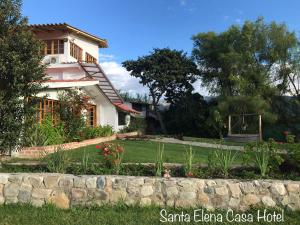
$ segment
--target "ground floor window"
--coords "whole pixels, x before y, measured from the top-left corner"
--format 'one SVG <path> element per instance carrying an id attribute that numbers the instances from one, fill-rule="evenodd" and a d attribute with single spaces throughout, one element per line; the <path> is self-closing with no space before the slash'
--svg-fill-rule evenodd
<path id="1" fill-rule="evenodd" d="M 59 105 L 59 101 L 51 99 L 41 98 L 34 98 L 30 100 L 36 105 L 36 117 L 38 122 L 40 123 L 47 117 L 45 116 L 50 116 L 54 124 L 58 121 L 58 117 L 56 111 L 56 107 L 60 106 Z"/>
<path id="2" fill-rule="evenodd" d="M 126 125 L 126 113 L 119 111 L 118 112 L 118 125 Z"/>
<path id="3" fill-rule="evenodd" d="M 31 98 L 33 99 L 29 99 L 36 105 L 36 117 L 38 122 L 41 123 L 47 116 L 51 117 L 53 124 L 57 124 L 58 120 L 59 122 L 59 117 L 57 111 L 58 107 L 60 107 L 60 102 L 57 100 L 50 99 L 44 98 Z M 87 108 L 86 125 L 89 126 L 96 126 L 97 124 L 97 109 L 96 105 L 89 104 Z"/>
<path id="4" fill-rule="evenodd" d="M 87 111 L 87 126 L 91 126 L 92 127 L 97 125 L 97 114 L 96 109 L 97 109 L 96 105 L 89 105 Z"/>

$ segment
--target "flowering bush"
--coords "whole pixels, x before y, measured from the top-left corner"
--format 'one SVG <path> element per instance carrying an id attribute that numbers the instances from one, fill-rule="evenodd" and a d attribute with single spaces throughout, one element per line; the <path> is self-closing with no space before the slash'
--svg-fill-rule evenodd
<path id="1" fill-rule="evenodd" d="M 96 148 L 101 150 L 100 151 L 99 154 L 101 154 L 103 156 L 104 160 L 105 163 L 108 168 L 112 168 L 115 170 L 116 174 L 119 174 L 122 162 L 124 152 L 124 148 L 121 145 L 117 144 L 109 143 L 105 143 L 101 145 L 97 145 Z"/>

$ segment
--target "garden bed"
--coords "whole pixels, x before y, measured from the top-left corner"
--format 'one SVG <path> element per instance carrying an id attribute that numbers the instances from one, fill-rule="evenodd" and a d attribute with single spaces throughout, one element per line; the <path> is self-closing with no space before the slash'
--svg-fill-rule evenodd
<path id="1" fill-rule="evenodd" d="M 195 164 L 193 167 L 193 177 L 206 179 L 217 178 L 240 179 L 244 180 L 253 179 L 260 179 L 261 177 L 259 169 L 252 166 L 234 165 L 229 171 L 229 176 L 225 178 L 218 168 L 211 168 L 204 164 Z M 46 162 L 26 162 L 8 163 L 10 162 L 1 164 L 0 172 L 5 173 L 46 173 L 53 172 L 47 166 Z M 67 174 L 84 175 L 84 174 L 91 175 L 103 175 L 116 174 L 114 169 L 105 168 L 107 167 L 100 163 L 91 163 L 86 167 L 79 163 L 73 163 L 64 169 Z M 154 177 L 156 172 L 155 163 L 123 163 L 119 175 L 134 176 L 147 176 Z M 286 163 L 281 166 L 278 171 L 273 171 L 263 178 L 283 180 L 291 180 L 300 181 L 300 173 L 299 169 Z M 184 165 L 171 163 L 165 163 L 163 168 L 169 169 L 172 177 L 186 177 Z"/>

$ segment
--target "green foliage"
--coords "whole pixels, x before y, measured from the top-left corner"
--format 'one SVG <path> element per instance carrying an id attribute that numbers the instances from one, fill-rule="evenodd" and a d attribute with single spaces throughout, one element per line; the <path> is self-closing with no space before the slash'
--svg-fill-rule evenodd
<path id="1" fill-rule="evenodd" d="M 46 137 L 46 141 L 45 145 L 53 145 L 60 144 L 64 143 L 65 138 L 64 135 L 64 127 L 62 123 L 59 123 L 56 125 L 53 124 L 51 117 L 47 117 L 41 122 L 43 123 L 39 124 L 41 133 L 42 136 Z"/>
<path id="2" fill-rule="evenodd" d="M 219 111 L 218 110 L 213 108 L 210 112 L 208 122 L 209 125 L 214 128 L 214 129 L 218 134 L 220 139 L 224 138 L 223 137 L 223 132 L 224 124 L 223 119 Z"/>
<path id="3" fill-rule="evenodd" d="M 219 168 L 222 172 L 222 173 L 226 178 L 228 177 L 230 168 L 233 164 L 236 157 L 237 153 L 231 150 L 227 149 L 217 149 L 219 150 L 215 150 L 213 156 L 213 160 L 215 160 L 215 164 L 217 168 Z"/>
<path id="4" fill-rule="evenodd" d="M 87 151 L 86 150 L 84 147 L 84 149 L 81 165 L 82 172 L 85 174 L 87 174 L 89 170 L 90 166 L 89 154 L 85 152 Z"/>
<path id="5" fill-rule="evenodd" d="M 183 94 L 181 93 L 190 92 L 193 90 L 192 82 L 193 84 L 196 80 L 196 75 L 199 73 L 196 65 L 191 58 L 187 56 L 187 54 L 182 51 L 172 50 L 168 48 L 162 49 L 155 49 L 147 56 L 140 57 L 136 60 L 130 60 L 122 63 L 123 67 L 130 71 L 131 75 L 139 79 L 141 84 L 148 88 L 154 109 L 157 114 L 163 133 L 166 133 L 165 127 L 158 111 L 158 103 L 164 95 L 168 102 L 173 102 Z"/>
<path id="6" fill-rule="evenodd" d="M 295 135 L 289 134 L 286 136 L 286 139 L 287 143 L 295 143 Z"/>
<path id="7" fill-rule="evenodd" d="M 258 167 L 259 167 L 262 178 L 263 176 L 264 178 L 269 170 L 270 156 L 269 152 L 270 152 L 269 148 L 267 144 L 263 144 L 259 146 L 258 145 L 254 153 L 255 158 L 255 162 Z"/>
<path id="8" fill-rule="evenodd" d="M 185 165 L 184 169 L 185 171 L 185 175 L 189 177 L 193 176 L 193 164 L 194 154 L 192 146 L 189 146 L 189 149 L 185 149 L 185 151 L 186 151 L 184 156 L 185 160 Z"/>
<path id="9" fill-rule="evenodd" d="M 42 46 L 41 42 L 35 39 L 28 26 L 27 19 L 21 15 L 21 0 L 2 0 L 0 3 L 0 102 L 3 104 L 0 104 L 0 151 L 3 153 L 10 153 L 16 146 L 20 144 L 22 131 L 25 125 L 23 120 L 34 115 L 33 105 L 26 99 L 35 95 L 42 90 L 41 83 L 45 80 L 44 66 L 40 63 L 43 57 L 40 50 Z"/>
<path id="10" fill-rule="evenodd" d="M 144 118 L 138 117 L 131 117 L 129 125 L 119 130 L 119 133 L 125 133 L 132 132 L 136 131 L 143 132 L 145 131 L 147 124 L 146 126 L 146 122 Z"/>
<path id="11" fill-rule="evenodd" d="M 169 109 L 164 113 L 164 120 L 169 134 L 189 136 L 207 137 L 214 136 L 215 132 L 211 129 L 207 122 L 209 112 L 208 111 L 209 104 L 204 99 L 199 93 L 187 93 L 179 99 L 170 105 Z"/>
<path id="12" fill-rule="evenodd" d="M 157 151 L 156 155 L 155 168 L 155 176 L 160 176 L 158 177 L 162 176 L 163 169 L 163 165 L 164 159 L 163 161 L 164 153 L 164 144 L 158 143 Z"/>
<path id="13" fill-rule="evenodd" d="M 120 96 L 124 99 L 124 101 L 128 102 L 141 103 L 145 103 L 149 104 L 150 102 L 150 100 L 149 95 L 145 94 L 143 95 L 138 93 L 135 95 L 130 94 L 132 93 L 127 92 L 123 92 L 119 91 Z"/>
<path id="14" fill-rule="evenodd" d="M 40 146 L 53 145 L 60 144 L 64 143 L 65 139 L 64 134 L 64 129 L 63 124 L 60 123 L 56 125 L 54 125 L 50 116 L 48 116 L 41 122 L 43 123 L 37 123 L 33 124 L 25 130 L 25 133 L 23 139 L 23 145 L 26 146 Z"/>
<path id="15" fill-rule="evenodd" d="M 82 112 L 85 109 L 87 109 L 88 103 L 88 97 L 76 90 L 72 90 L 71 89 L 60 92 L 58 98 L 60 102 L 60 107 L 55 108 L 57 113 L 58 113 L 60 121 L 64 124 L 65 135 L 68 142 L 71 141 L 77 141 L 81 140 L 81 136 L 80 135 L 82 132 L 85 126 L 85 121 Z"/>
<path id="16" fill-rule="evenodd" d="M 98 137 L 104 137 L 111 136 L 113 134 L 113 130 L 112 126 L 108 125 L 103 126 L 99 125 L 100 126 L 92 127 L 87 127 L 83 128 L 82 135 L 84 139 L 90 139 Z"/>
<path id="17" fill-rule="evenodd" d="M 274 124 L 264 123 L 263 125 L 264 139 L 268 141 L 268 138 L 273 138 L 277 141 L 281 141 L 282 142 L 287 141 L 283 131 L 290 131 L 290 133 L 295 134 L 295 141 L 300 140 L 300 101 L 296 99 L 298 98 L 286 96 L 274 96 L 272 98 L 271 109 L 273 113 L 277 115 L 277 120 Z"/>
<path id="18" fill-rule="evenodd" d="M 25 130 L 25 134 L 27 135 L 23 135 L 23 138 L 22 145 L 25 146 L 46 146 L 48 141 L 47 142 L 47 138 L 43 133 L 41 127 L 42 126 L 38 123 L 33 123 L 35 124 L 30 124 L 30 126 L 27 126 Z"/>
<path id="19" fill-rule="evenodd" d="M 288 76 L 294 71 L 292 66 L 286 67 L 294 63 L 295 55 L 294 53 L 298 46 L 296 35 L 288 30 L 285 24 L 277 24 L 273 22 L 266 24 L 262 18 L 258 18 L 255 22 L 246 21 L 242 26 L 232 26 L 227 30 L 219 34 L 212 32 L 196 34 L 193 38 L 194 42 L 193 57 L 197 62 L 199 67 L 203 85 L 207 87 L 211 93 L 222 96 L 220 109 L 223 114 L 234 113 L 260 113 L 265 115 L 265 119 L 274 120 L 275 119 L 269 104 L 272 96 L 284 92 L 289 81 Z M 278 85 L 275 84 L 276 81 L 283 82 Z"/>
<path id="20" fill-rule="evenodd" d="M 60 146 L 59 148 L 58 146 L 54 153 L 50 154 L 44 158 L 47 164 L 47 168 L 50 172 L 55 173 L 66 173 L 67 169 L 70 165 L 70 160 L 66 151 L 64 151 L 63 147 Z"/>
<path id="21" fill-rule="evenodd" d="M 245 157 L 245 162 L 248 163 L 254 162 L 255 164 L 259 169 L 262 177 L 266 177 L 271 170 L 275 171 L 279 170 L 279 166 L 284 162 L 284 160 L 280 153 L 276 143 L 273 139 L 269 139 L 269 141 L 268 142 L 260 143 L 253 144 L 253 143 L 249 144 L 244 148 L 246 148 Z"/>
<path id="22" fill-rule="evenodd" d="M 104 144 L 96 146 L 96 149 L 100 149 L 101 152 L 100 153 L 102 156 L 104 160 L 105 165 L 109 168 L 113 168 L 116 174 L 120 174 L 119 173 L 121 169 L 124 153 L 125 150 L 124 147 L 118 144 L 108 143 L 104 143 Z"/>

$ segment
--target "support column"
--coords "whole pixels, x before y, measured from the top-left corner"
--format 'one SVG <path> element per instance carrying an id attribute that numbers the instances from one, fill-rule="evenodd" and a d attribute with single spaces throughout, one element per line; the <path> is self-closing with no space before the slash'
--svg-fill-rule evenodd
<path id="1" fill-rule="evenodd" d="M 262 141 L 262 117 L 263 116 L 259 115 L 259 141 Z"/>
<path id="2" fill-rule="evenodd" d="M 228 118 L 228 135 L 231 135 L 232 134 L 231 127 L 231 115 L 229 115 Z"/>

